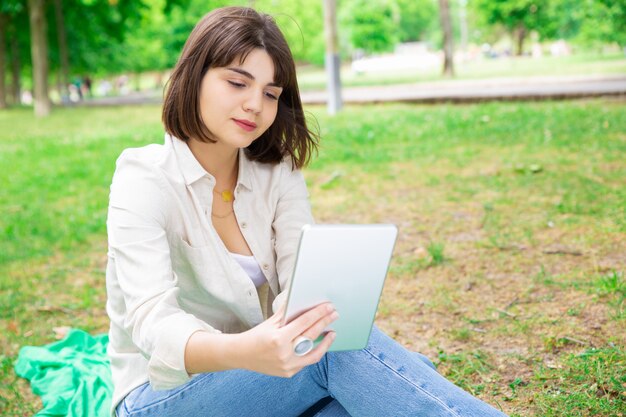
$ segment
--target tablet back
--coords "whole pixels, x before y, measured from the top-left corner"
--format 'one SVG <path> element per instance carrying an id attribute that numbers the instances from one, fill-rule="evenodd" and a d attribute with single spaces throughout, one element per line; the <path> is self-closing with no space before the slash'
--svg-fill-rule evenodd
<path id="1" fill-rule="evenodd" d="M 316 305 L 328 301 L 332 302 L 340 317 L 327 330 L 336 330 L 336 337 L 330 351 L 363 349 L 367 344 L 397 235 L 397 228 L 390 224 L 377 224 L 375 225 L 307 225 L 303 227 L 285 315 L 285 322 L 288 322 Z"/>

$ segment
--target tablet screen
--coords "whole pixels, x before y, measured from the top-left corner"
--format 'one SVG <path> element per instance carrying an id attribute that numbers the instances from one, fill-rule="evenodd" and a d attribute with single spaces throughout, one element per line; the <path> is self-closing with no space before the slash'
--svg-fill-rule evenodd
<path id="1" fill-rule="evenodd" d="M 336 332 L 336 338 L 329 351 L 350 350 L 358 350 L 366 347 L 387 273 L 397 234 L 397 226 L 389 224 L 370 224 L 368 225 L 305 225 L 302 230 L 294 271 L 290 287 L 284 323 L 288 323 L 299 315 L 324 302 L 332 302 L 340 317 L 327 328 Z"/>

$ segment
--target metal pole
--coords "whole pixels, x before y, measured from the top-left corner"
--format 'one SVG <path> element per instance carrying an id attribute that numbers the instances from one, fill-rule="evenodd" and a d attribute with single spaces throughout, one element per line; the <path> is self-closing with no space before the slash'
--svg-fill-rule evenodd
<path id="1" fill-rule="evenodd" d="M 327 103 L 328 113 L 332 115 L 336 114 L 342 106 L 340 72 L 340 65 L 336 16 L 336 0 L 324 0 L 324 14 L 326 47 L 325 64 L 327 79 L 328 102 Z"/>

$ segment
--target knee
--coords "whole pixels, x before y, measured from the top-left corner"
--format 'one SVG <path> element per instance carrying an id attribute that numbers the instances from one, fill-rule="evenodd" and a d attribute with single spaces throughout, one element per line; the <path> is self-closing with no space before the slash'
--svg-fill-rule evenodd
<path id="1" fill-rule="evenodd" d="M 371 333 L 369 342 L 368 347 L 372 347 L 372 345 L 395 345 L 400 346 L 397 342 L 383 332 L 375 325 L 374 325 Z M 411 351 L 403 347 L 402 347 L 410 356 L 419 361 L 425 364 L 433 370 L 437 371 L 436 366 L 424 355 L 418 352 Z"/>
<path id="2" fill-rule="evenodd" d="M 421 361 L 428 366 L 434 370 L 437 371 L 437 369 L 436 367 L 428 357 L 418 352 L 411 352 L 417 359 Z"/>

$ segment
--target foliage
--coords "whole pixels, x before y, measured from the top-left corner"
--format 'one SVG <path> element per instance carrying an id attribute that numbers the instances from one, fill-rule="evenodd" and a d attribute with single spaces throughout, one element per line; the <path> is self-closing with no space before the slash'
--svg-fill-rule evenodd
<path id="1" fill-rule="evenodd" d="M 584 14 L 581 25 L 580 36 L 582 40 L 589 41 L 607 42 L 610 43 L 614 42 L 626 48 L 626 2 L 622 0 L 585 0 L 584 5 Z"/>
<path id="2" fill-rule="evenodd" d="M 20 0 L 3 0 L 0 4 L 0 13 L 4 13 L 10 15 L 14 15 L 21 12 L 25 11 L 26 5 L 24 1 Z"/>
<path id="3" fill-rule="evenodd" d="M 165 6 L 163 1 L 153 0 L 139 11 L 139 19 L 128 24 L 126 30 L 126 35 L 115 49 L 115 56 L 112 61 L 116 67 L 108 72 L 128 71 L 137 72 L 155 70 L 162 70 L 171 66 L 172 60 L 168 60 L 169 52 L 164 46 L 163 28 L 168 27 L 163 10 Z"/>
<path id="4" fill-rule="evenodd" d="M 153 23 L 146 26 L 143 30 L 150 32 L 153 39 L 158 39 L 162 49 L 161 54 L 160 62 L 164 62 L 164 67 L 158 67 L 158 69 L 169 68 L 173 67 L 191 31 L 201 18 L 212 10 L 219 7 L 230 6 L 238 2 L 230 0 L 180 0 L 186 1 L 184 7 L 178 5 L 170 8 L 169 14 L 165 12 L 168 10 L 167 4 L 164 11 L 157 7 L 153 12 Z M 141 34 L 138 38 L 142 38 Z"/>
<path id="5" fill-rule="evenodd" d="M 523 42 L 527 34 L 531 31 L 536 31 L 540 33 L 547 25 L 549 21 L 548 14 L 548 10 L 549 0 L 477 0 L 476 2 L 470 3 L 481 19 L 484 24 L 491 25 L 500 25 L 517 38 L 518 50 L 518 54 L 523 53 Z"/>
<path id="6" fill-rule="evenodd" d="M 344 26 L 349 38 L 350 44 L 353 48 L 360 49 L 366 52 L 381 52 L 391 50 L 399 40 L 399 35 L 397 31 L 399 20 L 398 12 L 393 2 L 386 0 L 353 0 L 345 5 L 341 12 L 341 17 L 340 22 Z"/>
<path id="7" fill-rule="evenodd" d="M 548 4 L 546 13 L 548 17 L 541 28 L 541 34 L 544 39 L 571 39 L 577 36 L 580 32 L 582 24 L 585 23 L 587 6 L 597 0 L 583 1 L 577 0 L 550 0 Z"/>
<path id="8" fill-rule="evenodd" d="M 48 37 L 50 56 L 51 70 L 59 70 L 59 54 L 57 38 L 57 31 L 63 29 L 66 33 L 71 71 L 72 75 L 114 73 L 118 71 L 126 56 L 122 47 L 126 36 L 140 21 L 143 12 L 147 7 L 143 1 L 121 0 L 114 2 L 106 0 L 63 0 L 62 5 L 65 26 L 61 29 L 56 27 L 53 2 L 49 2 L 46 13 L 50 30 Z"/>
<path id="9" fill-rule="evenodd" d="M 255 4 L 256 8 L 273 16 L 288 42 L 295 60 L 301 62 L 307 62 L 319 65 L 324 64 L 325 48 L 324 27 L 322 1 L 296 0 L 259 0 Z"/>
<path id="10" fill-rule="evenodd" d="M 169 69 L 173 66 L 191 29 L 202 16 L 214 8 L 227 5 L 249 5 L 246 0 L 62 0 L 70 64 L 70 78 L 84 75 L 101 76 L 118 73 Z M 586 44 L 611 43 L 626 44 L 626 3 L 622 0 L 473 0 L 468 3 L 473 41 L 480 42 L 496 40 L 505 31 L 518 37 L 520 43 L 531 30 L 543 39 L 566 39 Z M 391 50 L 397 42 L 428 41 L 439 45 L 440 31 L 436 0 L 354 0 L 338 3 L 340 48 L 343 55 L 347 56 L 358 48 L 369 53 Z M 302 63 L 323 64 L 325 47 L 322 2 L 302 0 L 256 0 L 255 8 L 273 15 L 286 36 L 296 60 Z M 24 0 L 3 0 L 0 5 L 0 12 L 8 15 L 7 42 L 14 39 L 18 46 L 18 56 L 24 87 L 30 88 L 31 57 L 28 15 Z M 47 1 L 49 55 L 52 80 L 56 80 L 60 62 L 53 1 Z M 455 37 L 459 37 L 459 3 L 455 0 L 450 2 Z M 7 47 L 7 67 L 12 61 L 12 49 Z"/>
<path id="11" fill-rule="evenodd" d="M 564 39 L 576 42 L 589 43 L 593 42 L 626 44 L 626 2 L 621 0 L 477 0 L 470 3 L 472 13 L 476 18 L 476 24 L 483 30 L 483 39 L 487 34 L 497 32 L 498 28 L 503 28 L 514 36 L 522 27 L 527 31 L 534 31 L 542 40 L 559 39 Z"/>
<path id="12" fill-rule="evenodd" d="M 7 62 L 11 62 L 15 59 L 21 64 L 22 70 L 21 72 L 27 74 L 30 72 L 31 61 L 30 46 L 29 18 L 26 6 L 26 2 L 22 0 L 3 0 L 0 4 L 0 13 L 6 14 L 8 18 L 7 29 L 7 41 L 9 44 L 6 48 L 7 54 Z M 13 51 L 10 44 L 12 41 L 16 42 L 17 46 L 17 56 L 13 56 Z M 7 71 L 11 65 L 7 63 Z"/>
<path id="13" fill-rule="evenodd" d="M 485 21 L 490 24 L 501 24 L 511 32 L 522 27 L 528 30 L 540 30 L 547 24 L 549 0 L 479 0 L 470 3 L 475 8 L 481 10 Z"/>
<path id="14" fill-rule="evenodd" d="M 548 20 L 544 23 L 539 32 L 544 39 L 567 39 L 583 43 L 617 43 L 621 45 L 626 45 L 626 2 L 619 0 L 549 0 L 547 12 Z"/>
<path id="15" fill-rule="evenodd" d="M 189 0 L 120 0 L 116 1 L 104 0 L 62 0 L 61 4 L 64 21 L 64 28 L 57 28 L 54 2 L 46 2 L 46 16 L 48 23 L 48 39 L 50 68 L 52 75 L 59 71 L 60 57 L 58 41 L 58 30 L 65 30 L 70 64 L 70 76 L 78 76 L 88 74 L 95 75 L 166 68 L 174 61 L 166 59 L 169 55 L 164 48 L 168 33 L 164 32 L 166 14 L 177 8 L 182 9 Z M 29 88 L 30 78 L 30 40 L 28 16 L 25 2 L 17 0 L 2 1 L 0 12 L 8 13 L 9 19 L 8 36 L 17 38 L 21 71 L 25 76 L 25 86 Z M 7 48 L 10 55 L 11 49 Z"/>
<path id="16" fill-rule="evenodd" d="M 399 17 L 399 24 L 397 29 L 399 32 L 399 38 L 400 42 L 421 41 L 428 39 L 431 33 L 438 30 L 438 12 L 437 5 L 435 0 L 396 0 Z"/>

